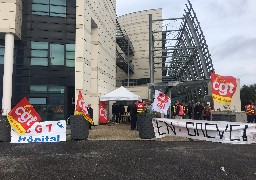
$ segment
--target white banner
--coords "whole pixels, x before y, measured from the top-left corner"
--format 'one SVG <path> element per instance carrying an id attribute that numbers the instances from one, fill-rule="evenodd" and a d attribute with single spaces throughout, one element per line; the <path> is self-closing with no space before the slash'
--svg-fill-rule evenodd
<path id="1" fill-rule="evenodd" d="M 233 122 L 219 121 L 209 121 L 199 120 L 183 119 L 179 119 L 154 118 L 152 121 L 156 138 L 161 138 L 167 136 L 179 136 L 193 139 L 209 141 L 216 142 L 228 143 L 237 144 L 247 144 L 256 143 L 256 124 L 248 123 Z"/>
<path id="2" fill-rule="evenodd" d="M 41 142 L 55 142 L 66 141 L 66 122 L 65 120 L 62 120 L 58 121 L 52 121 L 38 122 L 34 123 L 31 127 L 24 135 L 20 136 L 12 129 L 11 132 L 11 143 L 22 143 Z"/>

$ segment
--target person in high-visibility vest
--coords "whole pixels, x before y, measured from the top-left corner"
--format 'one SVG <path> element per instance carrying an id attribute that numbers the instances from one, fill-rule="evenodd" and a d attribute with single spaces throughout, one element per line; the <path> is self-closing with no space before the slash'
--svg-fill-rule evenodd
<path id="1" fill-rule="evenodd" d="M 189 108 L 187 103 L 183 103 L 183 108 L 184 114 L 183 118 L 185 119 L 189 118 L 188 117 Z"/>
<path id="2" fill-rule="evenodd" d="M 182 119 L 184 115 L 184 112 L 183 107 L 181 103 L 180 104 L 178 100 L 177 102 L 176 109 L 175 119 Z"/>
<path id="3" fill-rule="evenodd" d="M 138 115 L 139 114 L 144 112 L 145 110 L 145 103 L 143 102 L 137 102 L 136 105 Z"/>
<path id="4" fill-rule="evenodd" d="M 187 114 L 189 119 L 192 119 L 192 113 L 193 109 L 191 103 L 189 101 L 188 106 L 188 113 Z"/>
<path id="5" fill-rule="evenodd" d="M 256 124 L 256 100 L 254 103 L 254 121 Z M 234 107 L 235 109 L 235 106 Z"/>
<path id="6" fill-rule="evenodd" d="M 175 100 L 175 104 L 172 106 L 171 107 L 171 111 L 172 117 L 170 117 L 174 119 L 176 114 L 176 108 L 177 104 Z"/>
<path id="7" fill-rule="evenodd" d="M 145 103 L 141 101 L 137 101 L 136 103 L 137 115 L 142 114 L 145 112 Z M 138 122 L 136 125 L 136 129 L 138 129 Z"/>
<path id="8" fill-rule="evenodd" d="M 247 117 L 247 123 L 253 123 L 254 122 L 255 112 L 255 108 L 252 101 L 251 100 L 248 102 L 250 103 L 245 106 L 245 110 Z"/>

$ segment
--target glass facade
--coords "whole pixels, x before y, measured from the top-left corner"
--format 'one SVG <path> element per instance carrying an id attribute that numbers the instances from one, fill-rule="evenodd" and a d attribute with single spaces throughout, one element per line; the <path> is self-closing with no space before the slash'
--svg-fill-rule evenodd
<path id="1" fill-rule="evenodd" d="M 43 121 L 51 121 L 63 119 L 67 119 L 70 115 L 74 113 L 74 104 L 72 104 L 75 95 L 75 43 L 76 21 L 76 0 L 27 0 L 22 2 L 23 15 L 22 20 L 22 39 L 15 41 L 15 52 L 13 83 L 12 107 L 14 107 L 22 98 L 27 97 L 41 117 Z M 3 68 L 0 64 L 0 71 L 3 72 Z M 2 46 L 0 46 L 0 59 L 1 57 L 1 50 Z M 0 45 L 4 45 L 1 41 Z"/>
<path id="2" fill-rule="evenodd" d="M 30 102 L 34 107 L 36 110 L 40 115 L 42 119 L 52 120 L 56 120 L 65 119 L 64 114 L 65 100 L 64 102 L 65 96 L 65 86 L 51 85 L 30 85 L 30 96 L 33 96 L 29 98 Z"/>
<path id="3" fill-rule="evenodd" d="M 22 98 L 27 97 L 41 117 L 43 121 L 51 121 L 63 119 L 67 119 L 70 115 L 74 113 L 74 104 L 72 103 L 75 98 L 75 44 L 76 22 L 76 0 L 27 0 L 22 2 L 23 15 L 22 13 L 21 40 L 15 40 L 14 56 L 12 107 L 14 107 Z M 4 39 L 0 39 L 0 74 L 4 74 Z M 3 83 L 1 78 L 0 81 L 0 97 L 2 97 Z"/>
<path id="4" fill-rule="evenodd" d="M 32 7 L 32 14 L 41 15 L 51 16 L 62 17 L 66 17 L 66 0 L 33 0 Z"/>

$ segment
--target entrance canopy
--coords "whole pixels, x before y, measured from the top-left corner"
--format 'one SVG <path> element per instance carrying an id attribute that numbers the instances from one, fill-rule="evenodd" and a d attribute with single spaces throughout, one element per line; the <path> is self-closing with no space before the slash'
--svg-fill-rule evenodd
<path id="1" fill-rule="evenodd" d="M 100 101 L 120 101 L 125 100 L 129 101 L 130 99 L 130 101 L 135 100 L 141 100 L 141 97 L 140 96 L 133 93 L 128 90 L 122 86 L 121 87 L 107 94 L 100 97 Z"/>

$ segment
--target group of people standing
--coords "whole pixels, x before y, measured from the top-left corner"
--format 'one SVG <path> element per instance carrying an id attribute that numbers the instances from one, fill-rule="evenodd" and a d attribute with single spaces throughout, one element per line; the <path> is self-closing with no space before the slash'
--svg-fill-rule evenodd
<path id="1" fill-rule="evenodd" d="M 178 101 L 175 101 L 175 102 L 171 109 L 172 114 L 172 118 L 179 119 L 192 119 L 192 118 L 196 120 L 211 120 L 211 107 L 207 103 L 204 107 L 200 102 L 201 101 L 197 101 L 195 106 L 194 107 L 189 103 L 182 103 Z"/>
<path id="2" fill-rule="evenodd" d="M 119 124 L 121 120 L 122 115 L 126 114 L 125 113 L 125 109 L 124 105 L 120 102 L 119 104 L 117 103 L 113 103 L 112 108 L 112 117 L 113 115 L 112 121 L 116 123 L 117 124 Z"/>
<path id="3" fill-rule="evenodd" d="M 204 107 L 199 100 L 196 102 L 195 106 L 193 106 L 189 103 L 182 103 L 176 100 L 173 106 L 171 106 L 171 114 L 172 112 L 171 118 L 180 119 L 206 120 L 211 121 L 211 108 L 209 104 L 206 104 Z M 143 113 L 148 111 L 152 111 L 152 101 L 145 102 L 139 101 L 133 101 L 127 108 L 127 112 L 130 116 L 131 128 L 133 130 L 137 129 L 137 116 L 139 113 Z M 113 117 L 112 121 L 119 125 L 120 122 L 122 117 L 125 113 L 125 108 L 121 101 L 120 103 L 114 103 L 112 106 L 112 113 Z M 255 104 L 250 100 L 248 104 L 245 106 L 245 110 L 247 117 L 247 123 L 256 123 L 256 102 Z M 88 106 L 88 112 L 91 118 L 93 119 L 93 108 L 92 110 L 90 103 Z M 91 126 L 90 124 L 90 128 L 91 130 Z"/>
<path id="4" fill-rule="evenodd" d="M 151 103 L 152 103 L 151 101 L 147 102 L 141 101 L 133 101 L 132 103 L 128 105 L 127 109 L 127 113 L 130 115 L 131 129 L 132 130 L 136 130 L 137 128 L 137 115 L 141 113 L 144 113 L 148 111 L 151 111 L 152 108 Z M 125 112 L 125 108 L 124 105 L 120 102 L 121 103 L 114 103 L 112 106 L 112 122 L 119 124 L 121 120 L 123 114 L 124 116 Z"/>
<path id="5" fill-rule="evenodd" d="M 133 101 L 131 105 L 128 106 L 128 110 L 126 110 L 130 113 L 131 121 L 131 130 L 135 130 L 138 129 L 137 116 L 139 114 L 146 113 L 148 112 L 149 114 L 152 110 L 152 101 L 146 101 L 148 102 L 142 101 Z"/>
<path id="6" fill-rule="evenodd" d="M 172 117 L 170 118 L 181 119 L 185 119 L 206 120 L 211 120 L 211 108 L 208 103 L 204 106 L 199 102 L 201 101 L 197 101 L 194 107 L 189 103 L 182 103 L 176 100 L 174 104 L 171 108 Z M 144 102 L 146 101 L 133 101 L 127 108 L 127 112 L 130 116 L 131 128 L 133 130 L 137 129 L 137 115 L 140 113 L 151 112 L 152 110 L 152 101 Z M 122 115 L 126 114 L 124 105 L 120 102 L 121 103 L 114 103 L 112 106 L 112 122 L 118 124 L 120 123 L 122 116 Z"/>

